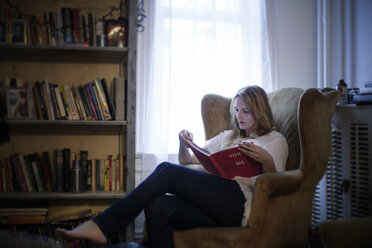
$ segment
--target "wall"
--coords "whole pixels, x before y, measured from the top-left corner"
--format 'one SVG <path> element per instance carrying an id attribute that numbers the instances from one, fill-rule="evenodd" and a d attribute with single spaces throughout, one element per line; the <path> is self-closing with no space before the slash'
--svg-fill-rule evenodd
<path id="1" fill-rule="evenodd" d="M 317 81 L 322 84 L 335 88 L 340 79 L 345 79 L 349 87 L 362 87 L 365 81 L 372 81 L 372 32 L 370 31 L 372 23 L 372 1 L 368 0 L 267 0 L 269 28 L 271 32 L 271 48 L 273 68 L 273 81 L 277 88 L 290 87 L 299 87 L 303 88 L 318 87 Z M 326 28 L 325 37 L 327 50 L 325 54 L 324 68 L 322 64 L 323 55 L 318 53 L 322 48 L 322 34 L 321 25 L 322 15 L 319 11 L 321 5 L 325 5 L 325 22 L 324 27 Z M 326 75 L 321 83 L 323 73 Z M 321 77 L 318 79 L 318 72 Z"/>

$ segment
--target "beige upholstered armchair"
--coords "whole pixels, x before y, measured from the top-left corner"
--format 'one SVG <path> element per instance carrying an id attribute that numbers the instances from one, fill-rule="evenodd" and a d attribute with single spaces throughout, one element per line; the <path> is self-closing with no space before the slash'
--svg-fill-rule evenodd
<path id="1" fill-rule="evenodd" d="M 331 120 L 340 94 L 336 91 L 331 91 L 322 93 L 315 89 L 285 88 L 269 94 L 269 99 L 272 109 L 276 128 L 286 137 L 289 147 L 289 156 L 285 172 L 263 174 L 257 180 L 248 227 L 197 228 L 184 231 L 175 232 L 175 238 L 176 248 L 213 247 L 227 248 L 250 247 L 255 248 L 266 247 L 270 248 L 281 247 L 305 247 L 309 244 L 308 233 L 311 224 L 312 202 L 316 186 L 326 170 L 331 144 Z M 230 120 L 229 107 L 231 100 L 217 95 L 206 95 L 202 102 L 202 116 L 207 140 L 229 127 Z M 194 164 L 192 168 L 199 169 Z"/>

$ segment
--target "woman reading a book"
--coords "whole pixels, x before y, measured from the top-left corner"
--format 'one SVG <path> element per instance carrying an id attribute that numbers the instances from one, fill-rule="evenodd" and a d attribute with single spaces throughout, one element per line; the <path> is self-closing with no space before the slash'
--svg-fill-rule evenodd
<path id="1" fill-rule="evenodd" d="M 236 177 L 232 179 L 228 179 L 166 162 L 163 162 L 138 186 L 127 196 L 119 200 L 101 214 L 71 230 L 57 229 L 56 233 L 67 238 L 76 239 L 88 239 L 98 243 L 107 243 L 114 235 L 128 224 L 144 209 L 146 218 L 146 226 L 150 247 L 174 247 L 173 230 L 183 230 L 198 227 L 233 226 L 247 226 L 255 178 Z M 285 138 L 274 129 L 272 114 L 266 93 L 260 86 L 249 86 L 240 90 L 232 100 L 231 111 L 234 126 L 233 130 L 227 130 L 207 141 L 204 148 L 212 153 L 231 147 L 238 146 L 241 152 L 262 164 L 262 173 L 284 171 L 288 153 L 288 147 Z M 193 137 L 189 131 L 184 130 L 179 133 L 180 144 L 179 151 L 179 162 L 182 164 L 199 163 L 198 159 L 189 150 Z"/>

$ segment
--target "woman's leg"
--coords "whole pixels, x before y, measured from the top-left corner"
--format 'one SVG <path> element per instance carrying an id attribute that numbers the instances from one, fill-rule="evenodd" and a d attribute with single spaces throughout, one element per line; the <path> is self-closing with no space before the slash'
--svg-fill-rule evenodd
<path id="1" fill-rule="evenodd" d="M 173 232 L 175 230 L 183 230 L 196 227 L 217 226 L 217 223 L 206 213 L 188 202 L 173 195 L 162 195 L 151 201 L 145 209 L 146 225 L 146 229 L 149 243 L 151 247 L 172 248 L 174 247 Z"/>
<path id="2" fill-rule="evenodd" d="M 113 234 L 124 228 L 154 199 L 169 192 L 186 201 L 208 214 L 218 225 L 229 226 L 239 226 L 243 211 L 245 199 L 244 196 L 236 182 L 189 169 L 185 167 L 165 162 L 157 167 L 146 179 L 127 196 L 117 201 L 100 215 L 96 216 L 93 220 L 98 226 L 107 239 L 111 239 Z"/>

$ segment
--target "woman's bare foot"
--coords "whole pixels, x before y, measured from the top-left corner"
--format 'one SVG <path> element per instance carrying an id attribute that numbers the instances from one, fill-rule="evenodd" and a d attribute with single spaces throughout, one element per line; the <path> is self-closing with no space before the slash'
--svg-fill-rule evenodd
<path id="1" fill-rule="evenodd" d="M 59 236 L 63 237 L 67 239 L 87 239 L 94 242 L 98 244 L 105 244 L 107 243 L 107 239 L 101 230 L 96 223 L 91 220 L 88 221 L 83 223 L 71 230 L 67 230 L 62 228 L 57 228 L 55 232 L 57 236 Z"/>

